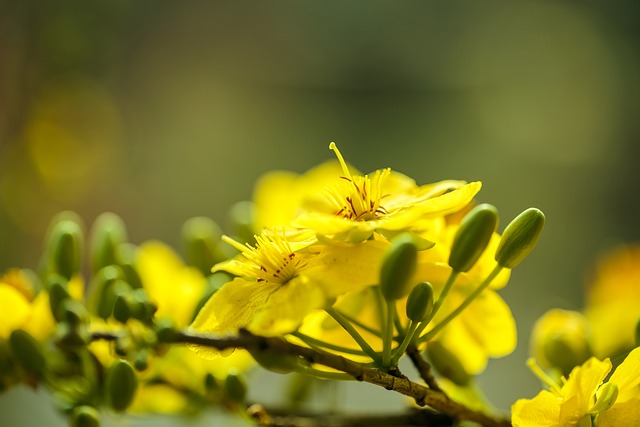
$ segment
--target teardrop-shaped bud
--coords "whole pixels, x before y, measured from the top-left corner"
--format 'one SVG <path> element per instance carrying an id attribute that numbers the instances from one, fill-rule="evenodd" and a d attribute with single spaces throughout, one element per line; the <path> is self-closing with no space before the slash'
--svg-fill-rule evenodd
<path id="1" fill-rule="evenodd" d="M 468 384 L 471 379 L 471 375 L 466 370 L 456 355 L 449 350 L 438 341 L 434 341 L 427 344 L 427 352 L 428 357 L 432 365 L 440 374 L 458 385 L 463 386 Z"/>
<path id="2" fill-rule="evenodd" d="M 538 241 L 544 227 L 545 221 L 545 216 L 541 211 L 535 208 L 529 208 L 516 217 L 505 229 L 495 255 L 495 259 L 499 265 L 505 268 L 513 268 L 525 259 L 533 249 Z"/>
<path id="3" fill-rule="evenodd" d="M 27 332 L 21 329 L 13 330 L 9 338 L 9 346 L 16 362 L 24 369 L 29 372 L 38 376 L 42 376 L 45 370 L 46 361 L 41 344 L 32 336 Z"/>
<path id="4" fill-rule="evenodd" d="M 131 312 L 130 308 L 129 299 L 126 294 L 120 294 L 116 296 L 113 307 L 113 317 L 118 321 L 122 323 L 126 323 L 131 316 Z"/>
<path id="5" fill-rule="evenodd" d="M 380 273 L 380 289 L 384 298 L 388 301 L 393 301 L 401 298 L 407 295 L 411 291 L 412 280 L 416 270 L 417 264 L 417 248 L 413 239 L 409 233 L 403 233 L 394 239 L 384 255 Z"/>
<path id="6" fill-rule="evenodd" d="M 246 398 L 247 388 L 246 380 L 242 374 L 232 369 L 228 374 L 225 380 L 223 388 L 223 395 L 226 400 L 233 403 L 242 404 Z"/>
<path id="7" fill-rule="evenodd" d="M 279 354 L 268 353 L 257 349 L 249 349 L 249 351 L 254 360 L 264 368 L 273 372 L 282 374 L 286 374 L 294 371 L 298 365 L 298 357 L 293 355 Z"/>
<path id="8" fill-rule="evenodd" d="M 69 280 L 80 271 L 83 240 L 82 231 L 80 225 L 76 222 L 69 219 L 58 221 L 52 228 L 48 240 L 48 260 L 49 272 L 58 274 Z"/>
<path id="9" fill-rule="evenodd" d="M 110 212 L 105 212 L 97 217 L 93 224 L 90 234 L 90 253 L 92 269 L 95 272 L 106 266 L 117 264 L 118 260 L 117 253 L 118 246 L 126 242 L 128 238 L 126 228 L 124 222 L 121 217 L 114 213 Z"/>
<path id="10" fill-rule="evenodd" d="M 431 284 L 427 282 L 419 282 L 413 289 L 409 295 L 406 305 L 406 313 L 407 317 L 415 322 L 421 322 L 430 314 L 433 308 L 434 302 L 433 288 Z"/>
<path id="11" fill-rule="evenodd" d="M 616 401 L 618 397 L 619 390 L 616 384 L 609 382 L 607 382 L 598 389 L 598 394 L 597 398 L 596 403 L 590 412 L 597 413 L 604 412 L 610 408 Z"/>
<path id="12" fill-rule="evenodd" d="M 498 215 L 497 210 L 494 206 L 487 204 L 481 204 L 472 209 L 461 221 L 453 242 L 448 262 L 454 271 L 459 272 L 466 272 L 470 270 L 480 257 L 488 245 L 492 235 L 496 229 L 498 222 Z"/>
<path id="13" fill-rule="evenodd" d="M 99 427 L 99 416 L 98 412 L 94 407 L 83 405 L 84 406 L 79 406 L 73 409 L 70 418 L 70 427 Z"/>
<path id="14" fill-rule="evenodd" d="M 120 412 L 125 410 L 132 402 L 138 385 L 138 381 L 133 368 L 126 360 L 118 360 L 109 369 L 106 380 L 106 395 L 109 405 L 116 411 Z"/>
<path id="15" fill-rule="evenodd" d="M 52 315 L 57 322 L 61 320 L 59 308 L 63 302 L 71 298 L 67 288 L 67 279 L 57 274 L 50 274 L 47 278 L 47 283 L 49 298 L 49 303 Z"/>
<path id="16" fill-rule="evenodd" d="M 220 228 L 214 221 L 209 218 L 203 217 L 195 217 L 186 221 L 182 228 L 182 237 L 185 250 L 185 257 L 188 264 L 197 268 L 206 276 L 210 274 L 212 266 L 219 262 L 224 260 L 218 249 L 218 244 L 222 235 Z"/>

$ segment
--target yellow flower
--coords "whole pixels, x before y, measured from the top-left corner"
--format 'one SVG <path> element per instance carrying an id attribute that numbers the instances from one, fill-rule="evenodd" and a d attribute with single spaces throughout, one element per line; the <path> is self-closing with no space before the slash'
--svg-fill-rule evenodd
<path id="1" fill-rule="evenodd" d="M 18 269 L 10 269 L 0 279 L 0 339 L 7 339 L 13 330 L 24 329 L 37 339 L 45 339 L 53 332 L 55 324 L 50 308 L 48 294 L 44 292 L 35 293 L 34 287 L 26 273 Z"/>
<path id="2" fill-rule="evenodd" d="M 640 318 L 640 245 L 621 247 L 602 258 L 597 264 L 592 282 L 587 291 L 585 315 L 592 325 L 593 337 L 593 352 L 598 357 L 609 357 L 628 350 L 634 346 L 635 328 Z"/>
<path id="3" fill-rule="evenodd" d="M 337 155 L 341 169 L 341 173 L 334 170 L 328 165 L 310 172 L 309 176 L 300 178 L 284 173 L 272 175 L 259 185 L 255 194 L 258 223 L 273 225 L 277 219 L 283 225 L 293 221 L 293 226 L 313 230 L 322 237 L 356 243 L 367 239 L 376 231 L 389 236 L 407 229 L 419 234 L 431 229 L 430 219 L 458 211 L 467 205 L 481 188 L 481 182 L 466 183 L 462 181 L 449 180 L 421 186 L 417 186 L 414 180 L 389 168 L 378 170 L 369 175 L 361 175 L 351 171 L 335 144 L 331 143 L 330 147 Z M 281 209 L 278 204 L 285 200 Z"/>
<path id="4" fill-rule="evenodd" d="M 582 365 L 573 369 L 568 378 L 562 378 L 563 384 L 556 384 L 537 367 L 533 366 L 534 371 L 551 389 L 542 391 L 532 399 L 520 399 L 512 407 L 512 420 L 514 427 L 541 426 L 576 426 L 584 416 L 594 417 L 599 427 L 637 425 L 640 421 L 640 348 L 635 348 L 615 371 L 607 382 L 602 384 L 613 366 L 608 358 L 602 361 L 592 357 Z"/>
<path id="5" fill-rule="evenodd" d="M 314 245 L 315 240 L 291 241 L 286 240 L 283 231 L 266 231 L 256 237 L 257 243 L 255 247 L 241 245 L 225 237 L 226 241 L 232 244 L 243 252 L 239 257 L 216 266 L 213 271 L 224 270 L 239 276 L 227 283 L 209 299 L 191 326 L 196 330 L 224 333 L 233 333 L 244 327 L 257 334 L 272 336 L 288 333 L 297 329 L 308 314 L 324 307 L 334 298 L 349 291 L 360 289 L 377 282 L 378 270 L 384 246 L 389 243 L 372 240 L 358 245 Z"/>
<path id="6" fill-rule="evenodd" d="M 177 327 L 183 327 L 189 324 L 193 318 L 196 307 L 204 293 L 206 285 L 206 278 L 195 268 L 186 266 L 174 251 L 164 244 L 157 241 L 152 241 L 141 244 L 136 263 L 143 285 L 151 301 L 157 305 L 158 309 L 156 313 L 156 318 L 167 317 L 173 320 Z"/>

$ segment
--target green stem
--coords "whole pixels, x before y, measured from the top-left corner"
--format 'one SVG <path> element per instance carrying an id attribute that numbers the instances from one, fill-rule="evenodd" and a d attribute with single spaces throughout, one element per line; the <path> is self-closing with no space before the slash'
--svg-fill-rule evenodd
<path id="1" fill-rule="evenodd" d="M 381 292 L 380 286 L 375 286 L 373 290 L 376 300 L 376 305 L 378 313 L 379 326 L 381 331 L 385 329 L 385 301 L 383 296 Z M 382 337 L 382 333 L 378 336 Z"/>
<path id="2" fill-rule="evenodd" d="M 325 308 L 326 312 L 337 321 L 362 349 L 365 353 L 375 361 L 379 361 L 380 360 L 379 356 L 364 339 L 347 319 L 338 312 L 332 307 Z"/>
<path id="3" fill-rule="evenodd" d="M 488 287 L 491 282 L 501 271 L 504 267 L 497 265 L 492 271 L 476 289 L 453 311 L 438 324 L 424 335 L 420 337 L 420 341 L 429 341 L 452 320 L 460 314 L 467 307 Z"/>
<path id="4" fill-rule="evenodd" d="M 350 322 L 355 325 L 364 330 L 376 336 L 380 337 L 382 334 L 382 332 L 367 325 L 366 325 L 357 319 L 343 312 L 336 309 L 338 312 Z"/>
<path id="5" fill-rule="evenodd" d="M 435 303 L 431 312 L 426 319 L 421 322 L 416 331 L 414 335 L 417 337 L 422 333 L 429 323 L 435 316 L 441 307 L 443 303 L 460 273 L 461 272 L 452 271 L 449 276 L 444 286 Z"/>
<path id="6" fill-rule="evenodd" d="M 364 351 L 341 346 L 329 343 L 309 336 L 300 332 L 295 332 L 290 334 L 298 338 L 304 342 L 308 345 L 312 347 L 324 348 L 335 351 L 343 353 L 355 355 L 365 356 L 367 355 Z"/>
<path id="7" fill-rule="evenodd" d="M 390 301 L 386 300 L 385 299 L 387 308 L 386 317 L 386 323 L 385 327 L 383 331 L 383 344 L 382 363 L 384 367 L 391 367 L 391 346 L 394 329 L 394 318 L 395 312 L 393 309 L 395 302 L 394 300 Z"/>
<path id="8" fill-rule="evenodd" d="M 340 372 L 331 372 L 319 370 L 314 368 L 303 365 L 299 365 L 295 368 L 295 372 L 306 375 L 312 376 L 316 378 L 323 379 L 331 380 L 352 381 L 356 379 L 348 374 Z"/>
<path id="9" fill-rule="evenodd" d="M 396 303 L 392 304 L 393 311 L 394 323 L 396 329 L 398 333 L 398 341 L 399 341 L 406 335 L 406 331 L 397 313 L 397 308 Z"/>
<path id="10" fill-rule="evenodd" d="M 400 358 L 407 348 L 413 339 L 415 333 L 420 323 L 410 320 L 406 333 L 403 340 L 392 356 L 391 362 L 391 366 L 397 366 Z"/>

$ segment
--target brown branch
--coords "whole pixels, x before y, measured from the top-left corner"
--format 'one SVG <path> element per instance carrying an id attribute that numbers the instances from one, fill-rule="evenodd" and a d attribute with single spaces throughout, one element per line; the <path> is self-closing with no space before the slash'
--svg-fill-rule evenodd
<path id="1" fill-rule="evenodd" d="M 415 427 L 419 426 L 448 427 L 453 425 L 454 419 L 448 416 L 429 409 L 413 409 L 402 414 L 354 415 L 297 414 L 277 412 L 271 410 L 267 411 L 259 405 L 252 405 L 248 410 L 249 415 L 261 426 L 278 427 L 323 427 L 327 426 L 336 427 Z"/>
<path id="2" fill-rule="evenodd" d="M 255 350 L 274 355 L 297 355 L 311 363 L 323 365 L 351 375 L 357 380 L 371 383 L 413 398 L 419 406 L 427 405 L 437 411 L 451 416 L 457 419 L 473 421 L 487 427 L 506 427 L 511 425 L 508 420 L 494 418 L 483 413 L 472 410 L 450 399 L 442 391 L 433 390 L 402 377 L 396 377 L 380 370 L 367 367 L 338 355 L 319 351 L 290 343 L 280 338 L 272 338 L 256 336 L 244 330 L 237 336 L 222 336 L 184 332 L 175 332 L 172 342 L 192 344 L 224 350 L 230 348 L 244 348 L 250 350 Z"/>
<path id="3" fill-rule="evenodd" d="M 431 366 L 425 361 L 420 352 L 415 344 L 411 344 L 406 348 L 406 353 L 412 361 L 420 376 L 429 387 L 433 390 L 438 391 L 442 391 L 438 385 L 434 377 L 431 372 Z"/>

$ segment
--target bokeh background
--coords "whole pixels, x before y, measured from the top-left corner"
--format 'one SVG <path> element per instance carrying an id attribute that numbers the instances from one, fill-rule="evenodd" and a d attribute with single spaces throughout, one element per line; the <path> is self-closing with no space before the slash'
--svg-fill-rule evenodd
<path id="1" fill-rule="evenodd" d="M 100 212 L 113 211 L 125 218 L 133 243 L 155 238 L 178 246 L 180 225 L 191 216 L 206 215 L 225 225 L 227 209 L 236 201 L 250 199 L 254 180 L 270 169 L 287 169 L 301 172 L 333 156 L 327 145 L 334 140 L 348 159 L 363 171 L 389 166 L 425 183 L 448 178 L 484 181 L 479 200 L 497 205 L 505 222 L 530 205 L 547 213 L 548 226 L 537 250 L 514 274 L 503 295 L 514 311 L 519 330 L 519 346 L 512 356 L 492 362 L 480 381 L 487 395 L 500 408 L 507 409 L 516 398 L 534 395 L 540 384 L 525 368 L 529 334 L 533 321 L 550 307 L 581 308 L 584 287 L 596 256 L 617 244 L 640 240 L 639 166 L 640 104 L 639 6 L 636 1 L 389 1 L 255 2 L 247 1 L 133 2 L 124 0 L 41 2 L 0 1 L 0 271 L 11 266 L 36 267 L 47 222 L 60 209 L 76 210 L 89 225 Z M 0 396 L 0 412 L 16 425 L 66 425 L 49 410 L 46 395 L 17 390 Z M 359 385 L 339 391 L 339 408 L 360 410 L 387 409 L 388 393 Z"/>

